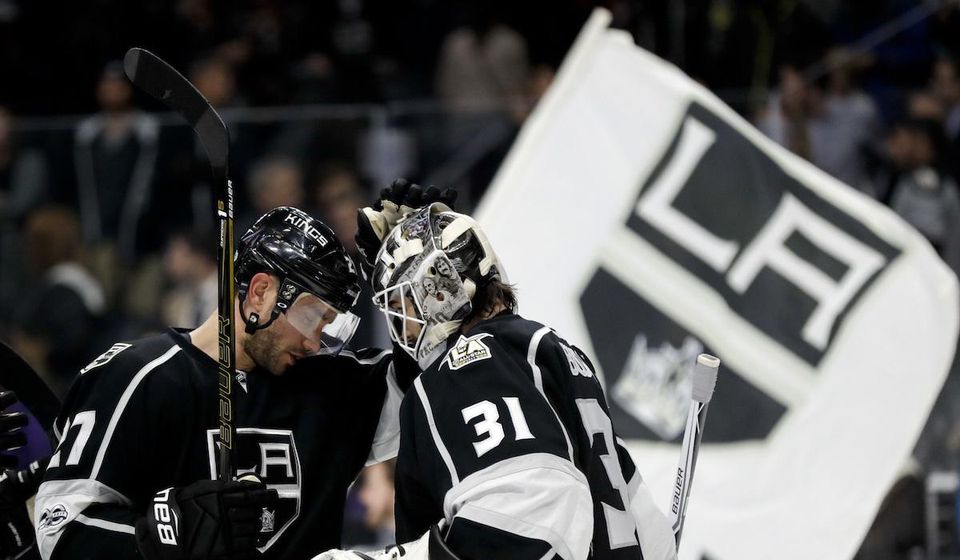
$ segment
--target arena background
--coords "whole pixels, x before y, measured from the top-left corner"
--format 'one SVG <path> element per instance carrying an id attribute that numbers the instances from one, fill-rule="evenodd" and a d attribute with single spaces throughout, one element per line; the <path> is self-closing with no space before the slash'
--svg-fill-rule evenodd
<path id="1" fill-rule="evenodd" d="M 762 0 L 457 2 L 432 0 L 307 2 L 303 1 L 50 2 L 39 0 L 0 0 L 0 337 L 22 353 L 55 392 L 64 394 L 74 373 L 116 340 L 135 338 L 167 325 L 191 326 L 215 307 L 214 241 L 205 158 L 186 125 L 128 86 L 118 62 L 127 48 L 138 45 L 156 51 L 186 73 L 223 114 L 232 135 L 232 169 L 237 195 L 238 230 L 268 208 L 284 204 L 301 206 L 326 220 L 343 240 L 353 239 L 354 211 L 396 176 L 458 189 L 462 210 L 492 208 L 484 194 L 594 7 L 610 9 L 610 27 L 626 31 L 639 46 L 674 64 L 777 143 L 895 213 L 924 237 L 949 268 L 960 268 L 960 67 L 960 7 L 956 2 L 891 0 Z M 955 363 L 913 452 L 889 491 L 859 552 L 859 558 L 945 558 L 960 555 L 957 533 L 957 473 L 960 436 L 958 369 Z M 347 541 L 359 544 L 390 541 L 390 473 L 378 468 L 366 474 L 351 500 Z M 726 414 L 714 409 L 707 431 L 722 440 L 734 425 L 747 440 L 763 440 L 778 416 L 776 403 L 733 402 Z M 550 220 L 567 230 L 596 227 L 584 212 L 605 191 L 586 179 L 580 192 L 558 188 Z M 563 257 L 541 264 L 541 279 L 520 283 L 521 305 L 536 297 L 537 284 L 567 274 Z M 369 303 L 357 344 L 386 344 L 386 337 Z M 917 384 L 934 377 L 916 346 L 893 348 L 916 365 Z M 557 252 L 519 237 L 512 242 L 529 255 Z M 711 211 L 736 216 L 737 201 L 718 197 Z M 789 557 L 788 551 L 760 550 L 756 557 Z M 842 517 L 845 512 L 824 504 L 823 515 Z M 596 348 L 597 342 L 568 335 L 574 343 Z M 720 378 L 720 394 L 739 377 Z M 869 339 L 851 352 L 876 350 Z M 585 310 L 595 304 L 588 293 L 580 300 Z M 880 430 L 862 436 L 882 441 Z"/>

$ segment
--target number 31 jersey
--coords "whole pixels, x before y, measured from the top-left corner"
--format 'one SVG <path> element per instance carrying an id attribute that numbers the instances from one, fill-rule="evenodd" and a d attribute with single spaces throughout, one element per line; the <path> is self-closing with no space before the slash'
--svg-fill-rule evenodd
<path id="1" fill-rule="evenodd" d="M 666 519 L 654 505 L 636 467 L 613 428 L 602 387 L 588 359 L 547 327 L 506 312 L 481 323 L 451 341 L 446 353 L 417 378 L 401 404 L 401 439 L 396 478 L 397 541 L 415 540 L 441 519 L 446 542 L 453 552 L 465 558 L 659 559 L 676 557 L 674 537 Z"/>

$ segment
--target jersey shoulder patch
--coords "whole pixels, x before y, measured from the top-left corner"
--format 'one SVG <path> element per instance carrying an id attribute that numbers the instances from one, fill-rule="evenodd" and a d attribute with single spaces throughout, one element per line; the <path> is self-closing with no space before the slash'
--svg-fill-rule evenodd
<path id="1" fill-rule="evenodd" d="M 443 359 L 440 368 L 445 366 L 451 370 L 457 370 L 476 362 L 488 359 L 492 357 L 492 352 L 490 348 L 483 340 L 488 337 L 494 336 L 489 333 L 480 333 L 469 337 L 461 335 L 453 346 L 447 353 Z"/>
<path id="2" fill-rule="evenodd" d="M 80 370 L 80 375 L 82 375 L 93 369 L 100 367 L 106 364 L 123 351 L 131 347 L 133 344 L 125 343 L 116 343 L 85 367 Z"/>

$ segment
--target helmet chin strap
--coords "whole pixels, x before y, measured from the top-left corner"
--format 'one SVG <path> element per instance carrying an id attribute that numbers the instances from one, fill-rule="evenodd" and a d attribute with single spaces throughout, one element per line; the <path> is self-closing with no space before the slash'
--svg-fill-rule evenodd
<path id="1" fill-rule="evenodd" d="M 246 285 L 242 285 L 239 293 L 240 315 L 244 322 L 244 330 L 246 334 L 251 335 L 257 331 L 268 328 L 279 316 L 282 310 L 279 306 L 275 306 L 271 313 L 269 320 L 260 325 L 260 318 L 259 314 L 255 312 L 245 315 L 243 308 L 247 293 Z"/>

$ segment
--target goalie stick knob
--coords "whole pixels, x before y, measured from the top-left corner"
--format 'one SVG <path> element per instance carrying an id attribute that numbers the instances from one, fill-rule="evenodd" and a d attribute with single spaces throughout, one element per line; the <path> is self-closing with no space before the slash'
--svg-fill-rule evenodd
<path id="1" fill-rule="evenodd" d="M 697 357 L 692 376 L 692 398 L 696 401 L 703 403 L 709 403 L 715 388 L 720 360 L 712 355 L 706 354 L 701 354 Z"/>

